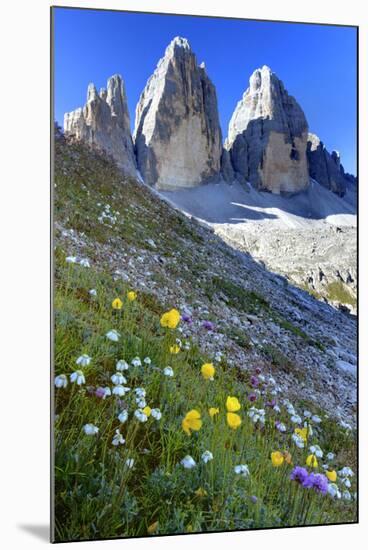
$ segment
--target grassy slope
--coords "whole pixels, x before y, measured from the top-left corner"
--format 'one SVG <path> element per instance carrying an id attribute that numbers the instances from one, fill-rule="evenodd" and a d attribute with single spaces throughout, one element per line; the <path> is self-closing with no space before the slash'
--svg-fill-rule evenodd
<path id="1" fill-rule="evenodd" d="M 194 266 L 181 247 L 183 236 L 200 247 L 204 240 L 193 224 L 168 208 L 135 182 L 124 179 L 109 161 L 79 145 L 69 145 L 58 139 L 56 146 L 55 193 L 56 248 L 55 255 L 55 374 L 70 374 L 77 369 L 76 358 L 85 352 L 93 359 L 84 370 L 86 384 L 79 387 L 69 383 L 66 389 L 55 389 L 56 420 L 55 433 L 55 493 L 56 541 L 146 535 L 151 525 L 155 534 L 253 528 L 312 523 L 355 521 L 355 503 L 329 499 L 288 480 L 292 466 L 285 463 L 279 468 L 272 467 L 270 452 L 290 450 L 294 465 L 304 465 L 308 452 L 293 445 L 291 439 L 294 427 L 283 405 L 280 414 L 266 407 L 274 386 L 265 378 L 256 402 L 250 403 L 246 398 L 250 390 L 250 373 L 227 368 L 226 359 L 216 364 L 215 381 L 204 380 L 200 372 L 201 364 L 215 360 L 200 350 L 195 341 L 185 342 L 180 331 L 161 328 L 159 315 L 177 304 L 160 302 L 149 292 L 139 292 L 136 300 L 130 303 L 125 296 L 132 288 L 120 280 L 115 280 L 108 267 L 99 262 L 99 245 L 120 246 L 122 242 L 148 249 L 152 246 L 148 241 L 153 235 L 158 254 L 182 254 L 182 264 L 203 272 L 207 266 Z M 332 451 L 337 455 L 330 467 L 343 467 L 354 455 L 354 440 L 330 420 L 324 420 L 315 429 L 307 444 L 318 443 L 325 452 Z M 151 358 L 152 366 L 130 367 L 124 374 L 131 391 L 120 400 L 114 396 L 102 399 L 95 396 L 95 388 L 110 385 L 117 360 L 124 359 L 130 363 L 135 356 Z M 81 240 L 86 236 L 89 243 L 82 250 L 95 267 L 89 268 L 64 262 L 70 250 L 63 250 L 60 223 L 65 228 L 72 228 Z M 145 387 L 147 404 L 161 409 L 162 419 L 158 421 L 151 417 L 143 424 L 134 419 L 135 402 L 133 388 Z M 245 293 L 240 295 L 225 280 L 220 286 L 233 300 L 244 300 L 244 307 L 251 312 L 262 310 L 268 312 L 267 298 Z M 240 416 L 243 424 L 235 431 L 227 427 L 225 402 L 228 395 L 237 396 L 241 403 Z M 201 412 L 203 426 L 189 437 L 181 428 L 182 418 L 193 408 Z M 266 423 L 254 425 L 247 413 L 252 405 L 266 410 Z M 106 202 L 116 222 L 96 222 Z M 233 466 L 247 463 L 251 475 L 245 479 L 234 474 Z M 179 463 L 188 453 L 198 464 L 193 470 L 186 470 Z M 93 423 L 100 429 L 96 437 L 83 434 L 85 423 Z M 121 333 L 120 341 L 114 344 L 104 336 L 112 327 Z M 127 441 L 117 448 L 111 444 L 117 428 Z M 118 296 L 124 301 L 122 311 L 112 310 L 111 301 Z M 177 337 L 182 339 L 182 349 L 177 355 L 169 352 Z M 211 450 L 215 458 L 206 465 L 201 462 L 201 453 Z M 129 409 L 129 419 L 124 425 L 116 417 L 123 409 Z M 285 422 L 288 430 L 283 434 L 275 429 L 275 419 Z M 174 378 L 164 377 L 162 369 L 170 364 L 174 371 Z M 220 413 L 213 421 L 208 414 L 209 407 L 219 407 Z M 207 282 L 203 290 L 210 293 L 219 281 L 213 278 L 210 287 Z M 135 459 L 133 470 L 126 467 L 127 457 Z M 90 288 L 96 289 L 97 297 L 89 295 Z M 168 270 L 165 277 L 177 276 Z"/>

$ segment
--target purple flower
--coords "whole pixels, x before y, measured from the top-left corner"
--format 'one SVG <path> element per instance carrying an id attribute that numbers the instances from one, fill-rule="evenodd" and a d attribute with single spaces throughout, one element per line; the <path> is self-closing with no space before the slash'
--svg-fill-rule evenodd
<path id="1" fill-rule="evenodd" d="M 313 488 L 315 491 L 324 495 L 327 493 L 328 489 L 328 480 L 326 476 L 322 474 L 317 474 L 311 473 L 309 476 L 310 482 L 309 480 L 308 488 Z"/>
<path id="2" fill-rule="evenodd" d="M 257 367 L 255 370 L 256 374 L 258 375 L 262 374 L 260 373 L 262 372 L 260 367 Z"/>
<path id="3" fill-rule="evenodd" d="M 254 505 L 255 504 L 256 504 L 258 500 L 256 496 L 254 495 L 253 494 L 250 498 L 250 499 Z"/>
<path id="4" fill-rule="evenodd" d="M 269 407 L 274 408 L 276 404 L 276 401 L 277 400 L 273 399 L 265 404 L 267 405 L 265 406 Z"/>
<path id="5" fill-rule="evenodd" d="M 181 316 L 182 321 L 187 322 L 185 323 L 191 324 L 193 322 L 191 317 L 188 315 L 185 314 Z"/>
<path id="6" fill-rule="evenodd" d="M 253 375 L 252 375 L 250 379 L 250 384 L 251 382 L 252 387 L 257 387 L 259 383 L 259 381 L 257 377 Z"/>
<path id="7" fill-rule="evenodd" d="M 105 392 L 104 388 L 100 387 L 98 387 L 95 391 L 95 396 L 99 398 L 103 398 L 105 396 Z"/>
<path id="8" fill-rule="evenodd" d="M 252 402 L 256 401 L 257 397 L 256 394 L 252 393 L 248 396 L 249 401 Z"/>
<path id="9" fill-rule="evenodd" d="M 304 485 L 309 476 L 308 472 L 305 467 L 295 466 L 293 470 L 290 475 L 290 479 L 298 482 Z"/>
<path id="10" fill-rule="evenodd" d="M 209 331 L 215 330 L 214 329 L 214 325 L 211 321 L 205 320 L 202 324 L 203 328 L 204 328 Z"/>

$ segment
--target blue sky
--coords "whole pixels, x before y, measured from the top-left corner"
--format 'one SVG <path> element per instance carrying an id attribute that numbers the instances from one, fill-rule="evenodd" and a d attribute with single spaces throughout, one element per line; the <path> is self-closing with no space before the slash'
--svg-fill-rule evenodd
<path id="1" fill-rule="evenodd" d="M 282 23 L 150 14 L 55 8 L 55 118 L 62 125 L 64 113 L 84 105 L 88 82 L 94 82 L 98 89 L 105 85 L 111 74 L 120 73 L 125 81 L 132 126 L 134 125 L 135 106 L 146 83 L 173 37 L 179 35 L 188 39 L 199 63 L 205 61 L 207 71 L 217 90 L 221 126 L 225 139 L 230 118 L 238 101 L 247 87 L 251 73 L 265 63 L 283 80 L 285 87 L 297 100 L 306 114 L 310 130 L 318 135 L 329 150 L 335 149 L 340 152 L 343 165 L 347 171 L 356 174 L 356 29 L 347 27 Z"/>

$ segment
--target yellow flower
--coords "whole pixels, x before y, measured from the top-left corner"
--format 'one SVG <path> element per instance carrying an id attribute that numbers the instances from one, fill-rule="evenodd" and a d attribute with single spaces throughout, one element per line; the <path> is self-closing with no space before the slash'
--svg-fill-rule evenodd
<path id="1" fill-rule="evenodd" d="M 241 407 L 241 406 L 237 398 L 235 397 L 228 396 L 227 399 L 226 403 L 226 407 L 229 412 L 234 412 L 238 411 Z"/>
<path id="2" fill-rule="evenodd" d="M 215 415 L 219 414 L 219 408 L 218 408 L 213 407 L 209 408 L 209 414 L 212 419 Z"/>
<path id="3" fill-rule="evenodd" d="M 215 373 L 215 369 L 212 363 L 206 363 L 202 365 L 201 370 L 202 376 L 207 380 L 213 380 Z"/>
<path id="4" fill-rule="evenodd" d="M 307 466 L 314 467 L 314 468 L 318 467 L 318 462 L 316 456 L 313 454 L 311 454 L 307 457 L 306 462 Z"/>
<path id="5" fill-rule="evenodd" d="M 176 344 L 172 346 L 170 346 L 170 353 L 175 354 L 179 353 L 180 349 L 180 346 Z"/>
<path id="6" fill-rule="evenodd" d="M 180 315 L 179 311 L 175 309 L 171 309 L 170 311 L 164 313 L 161 317 L 160 322 L 161 326 L 167 328 L 174 329 L 176 328 L 180 321 Z"/>
<path id="7" fill-rule="evenodd" d="M 152 533 L 156 532 L 158 525 L 158 521 L 156 521 L 150 525 L 147 530 L 148 534 L 154 534 Z"/>
<path id="8" fill-rule="evenodd" d="M 127 297 L 129 301 L 134 301 L 137 297 L 137 293 L 133 291 L 129 291 L 128 293 L 127 291 Z"/>
<path id="9" fill-rule="evenodd" d="M 337 478 L 337 474 L 335 470 L 331 470 L 333 471 L 327 471 L 325 472 L 327 477 L 331 482 L 335 482 Z"/>
<path id="10" fill-rule="evenodd" d="M 148 406 L 147 406 L 143 408 L 142 411 L 148 418 L 151 414 L 151 408 Z"/>
<path id="11" fill-rule="evenodd" d="M 232 412 L 228 412 L 227 415 L 227 422 L 230 428 L 231 428 L 235 430 L 240 426 L 242 421 L 241 420 L 240 416 L 237 414 Z"/>
<path id="12" fill-rule="evenodd" d="M 206 490 L 201 487 L 200 487 L 195 491 L 195 495 L 200 498 L 202 498 L 203 497 L 208 495 L 206 494 L 208 494 Z"/>
<path id="13" fill-rule="evenodd" d="M 182 422 L 182 427 L 185 432 L 190 436 L 191 434 L 191 430 L 195 431 L 199 431 L 202 425 L 201 415 L 198 410 L 193 409 L 188 412 L 184 418 Z"/>
<path id="14" fill-rule="evenodd" d="M 282 453 L 279 451 L 275 451 L 271 453 L 271 458 L 272 464 L 274 467 L 278 467 L 282 465 L 285 459 L 283 453 Z"/>
<path id="15" fill-rule="evenodd" d="M 305 427 L 301 429 L 299 428 L 295 428 L 295 433 L 300 436 L 299 437 L 303 439 L 304 442 L 307 442 L 308 433 L 308 429 L 309 428 Z"/>
<path id="16" fill-rule="evenodd" d="M 122 309 L 123 305 L 123 304 L 120 298 L 117 298 L 113 300 L 112 304 L 112 308 L 115 309 L 119 310 Z"/>

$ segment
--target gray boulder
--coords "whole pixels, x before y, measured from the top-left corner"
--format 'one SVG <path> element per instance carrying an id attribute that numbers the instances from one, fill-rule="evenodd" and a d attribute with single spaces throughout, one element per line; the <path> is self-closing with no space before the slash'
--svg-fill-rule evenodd
<path id="1" fill-rule="evenodd" d="M 218 114 L 216 90 L 206 72 L 204 64 L 198 65 L 194 54 L 186 38 L 175 37 L 170 43 L 143 91 L 137 104 L 134 137 L 138 168 L 145 182 L 159 189 L 173 189 L 197 186 L 213 179 L 219 174 L 221 166 L 222 140 Z"/>
<path id="2" fill-rule="evenodd" d="M 66 134 L 70 135 L 110 154 L 125 174 L 136 177 L 137 172 L 134 151 L 130 128 L 130 121 L 124 83 L 120 75 L 114 75 L 107 81 L 107 89 L 102 88 L 98 94 L 95 84 L 89 84 L 87 94 L 87 101 L 84 107 L 68 113 L 64 114 L 64 130 Z"/>
<path id="3" fill-rule="evenodd" d="M 264 66 L 255 71 L 250 78 L 249 85 L 242 98 L 238 103 L 230 122 L 225 148 L 229 151 L 234 170 L 252 184 L 255 188 L 276 193 L 294 193 L 308 188 L 309 180 L 306 151 L 308 132 L 308 126 L 304 113 L 294 98 L 288 94 L 282 83 L 269 67 Z"/>

